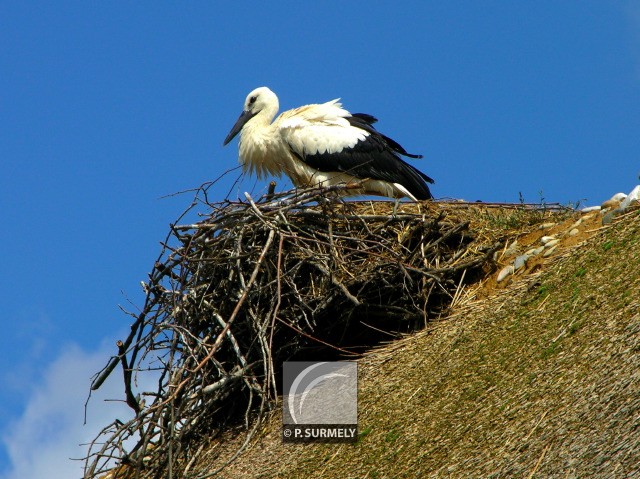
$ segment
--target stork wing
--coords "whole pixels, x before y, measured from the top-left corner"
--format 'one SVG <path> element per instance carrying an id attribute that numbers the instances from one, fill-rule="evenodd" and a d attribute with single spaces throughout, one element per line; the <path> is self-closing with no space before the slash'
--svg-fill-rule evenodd
<path id="1" fill-rule="evenodd" d="M 347 148 L 353 147 L 358 141 L 364 140 L 368 133 L 358 128 L 351 128 L 348 118 L 351 114 L 342 108 L 337 99 L 327 103 L 309 105 L 285 112 L 276 121 L 279 132 L 282 138 L 296 156 L 304 158 L 308 155 L 314 155 L 320 153 L 337 153 Z"/>
<path id="2" fill-rule="evenodd" d="M 373 116 L 362 114 L 351 114 L 345 110 L 335 101 L 319 105 L 310 105 L 286 112 L 278 119 L 280 134 L 295 156 L 317 170 L 324 172 L 344 172 L 358 178 L 367 178 L 401 184 L 419 198 L 430 198 L 431 194 L 425 182 L 433 183 L 432 179 L 401 159 L 399 155 L 419 158 L 419 155 L 411 155 L 395 141 L 377 131 L 372 125 L 376 120 Z"/>

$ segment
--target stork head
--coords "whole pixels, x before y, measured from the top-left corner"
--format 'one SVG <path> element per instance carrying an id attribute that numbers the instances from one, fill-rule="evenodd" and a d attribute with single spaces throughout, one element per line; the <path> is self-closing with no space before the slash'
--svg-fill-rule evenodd
<path id="1" fill-rule="evenodd" d="M 251 92 L 246 98 L 244 105 L 243 111 L 225 139 L 223 145 L 227 145 L 242 129 L 247 122 L 258 115 L 264 119 L 265 123 L 269 123 L 278 111 L 279 105 L 277 96 L 267 87 L 259 87 Z"/>

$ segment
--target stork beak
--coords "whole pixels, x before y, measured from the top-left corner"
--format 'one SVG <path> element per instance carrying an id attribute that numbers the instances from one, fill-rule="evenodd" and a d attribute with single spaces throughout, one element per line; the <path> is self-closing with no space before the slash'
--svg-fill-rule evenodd
<path id="1" fill-rule="evenodd" d="M 250 111 L 243 111 L 236 122 L 232 128 L 230 132 L 223 142 L 223 146 L 227 145 L 241 130 L 244 125 L 256 114 Z"/>

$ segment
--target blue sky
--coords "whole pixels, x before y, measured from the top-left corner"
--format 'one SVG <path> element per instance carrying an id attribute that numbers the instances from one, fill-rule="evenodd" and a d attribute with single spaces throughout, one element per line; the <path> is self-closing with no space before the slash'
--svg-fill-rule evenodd
<path id="1" fill-rule="evenodd" d="M 153 264 L 170 222 L 190 203 L 190 196 L 161 197 L 202 184 L 237 164 L 237 142 L 222 149 L 222 142 L 240 112 L 246 93 L 264 84 L 279 94 L 282 110 L 341 97 L 346 109 L 377 115 L 379 129 L 425 159 L 413 163 L 437 181 L 432 190 L 437 198 L 517 202 L 521 191 L 526 201 L 597 204 L 619 191 L 628 192 L 640 181 L 640 1 L 515 1 L 414 1 L 410 2 L 0 2 L 0 210 L 4 275 L 0 275 L 4 366 L 0 371 L 0 479 L 37 476 L 37 471 L 58 471 L 61 477 L 80 476 L 79 465 L 65 459 L 82 451 L 77 445 L 114 417 L 102 400 L 91 402 L 89 426 L 82 427 L 82 408 L 90 377 L 115 349 L 114 342 L 125 335 L 130 320 L 117 307 L 142 301 L 139 285 Z M 261 192 L 266 183 L 247 178 L 232 193 Z M 236 175 L 228 175 L 211 193 L 213 198 L 224 199 Z M 32 458 L 23 446 L 36 444 L 42 453 Z M 114 397 L 121 395 L 118 380 L 107 386 Z"/>

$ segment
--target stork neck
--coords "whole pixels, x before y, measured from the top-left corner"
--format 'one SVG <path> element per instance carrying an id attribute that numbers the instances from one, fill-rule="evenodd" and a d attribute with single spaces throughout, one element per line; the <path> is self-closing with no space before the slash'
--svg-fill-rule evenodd
<path id="1" fill-rule="evenodd" d="M 277 104 L 275 108 L 266 108 L 261 111 L 255 116 L 247 122 L 243 129 L 242 136 L 252 138 L 254 141 L 267 142 L 271 141 L 272 129 L 271 127 L 273 118 L 277 112 Z"/>
<path id="2" fill-rule="evenodd" d="M 262 126 L 265 126 L 271 124 L 278 111 L 279 107 L 277 100 L 275 103 L 268 105 L 254 117 L 254 120 Z"/>

